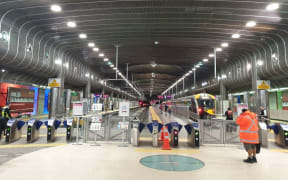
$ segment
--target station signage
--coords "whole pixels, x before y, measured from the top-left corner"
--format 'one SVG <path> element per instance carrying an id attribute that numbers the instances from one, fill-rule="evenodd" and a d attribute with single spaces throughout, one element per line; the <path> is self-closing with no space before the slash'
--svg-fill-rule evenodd
<path id="1" fill-rule="evenodd" d="M 61 83 L 61 79 L 59 78 L 49 78 L 48 81 L 48 86 L 50 87 L 57 88 L 55 87 L 60 87 Z"/>
<path id="2" fill-rule="evenodd" d="M 119 116 L 126 117 L 124 116 L 129 116 L 130 110 L 130 106 L 129 102 L 120 102 L 119 105 Z"/>
<path id="3" fill-rule="evenodd" d="M 157 99 L 171 99 L 173 97 L 169 95 L 170 96 L 163 95 L 165 96 L 160 95 L 156 96 L 159 98 Z"/>
<path id="4" fill-rule="evenodd" d="M 270 81 L 266 80 L 257 80 L 257 89 L 261 90 L 265 90 L 270 89 Z"/>
<path id="5" fill-rule="evenodd" d="M 110 96 L 108 95 L 107 95 L 103 94 L 105 95 L 99 94 L 94 95 L 98 98 L 100 97 L 101 98 L 108 98 Z"/>

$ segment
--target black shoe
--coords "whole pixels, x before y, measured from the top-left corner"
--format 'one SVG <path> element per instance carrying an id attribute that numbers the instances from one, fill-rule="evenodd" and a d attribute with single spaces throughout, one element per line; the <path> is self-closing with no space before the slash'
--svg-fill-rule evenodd
<path id="1" fill-rule="evenodd" d="M 248 158 L 244 160 L 243 161 L 243 162 L 248 163 L 254 163 L 253 159 L 252 158 Z"/>
<path id="2" fill-rule="evenodd" d="M 256 157 L 253 156 L 252 159 L 254 163 L 257 163 L 257 161 Z"/>

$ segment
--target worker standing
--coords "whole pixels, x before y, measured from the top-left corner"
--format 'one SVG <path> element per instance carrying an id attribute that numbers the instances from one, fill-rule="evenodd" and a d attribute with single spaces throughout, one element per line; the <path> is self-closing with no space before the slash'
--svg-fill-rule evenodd
<path id="1" fill-rule="evenodd" d="M 239 131 L 240 136 L 240 140 L 244 145 L 245 148 L 248 153 L 248 158 L 244 160 L 244 162 L 249 163 L 255 163 L 257 162 L 256 155 L 256 145 L 260 144 L 259 143 L 259 138 L 258 133 L 259 129 L 258 125 L 258 121 L 256 117 L 256 114 L 247 110 L 248 109 L 243 109 L 241 115 L 236 119 L 236 123 L 240 126 L 240 133 Z"/>
<path id="2" fill-rule="evenodd" d="M 10 111 L 10 106 L 8 103 L 7 105 L 1 108 L 0 109 L 1 114 L 0 115 L 0 139 L 1 141 L 2 133 L 3 131 L 4 133 L 5 136 L 5 132 L 7 125 L 7 121 L 8 123 L 9 118 L 12 118 Z"/>

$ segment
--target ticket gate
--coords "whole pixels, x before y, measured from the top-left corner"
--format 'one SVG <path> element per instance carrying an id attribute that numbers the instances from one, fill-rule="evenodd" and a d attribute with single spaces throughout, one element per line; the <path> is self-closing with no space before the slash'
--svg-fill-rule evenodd
<path id="1" fill-rule="evenodd" d="M 145 127 L 145 124 L 144 123 L 140 123 L 140 121 L 137 117 L 136 119 L 132 120 L 131 136 L 131 142 L 133 146 L 139 146 L 139 144 L 140 134 Z"/>
<path id="2" fill-rule="evenodd" d="M 193 122 L 184 126 L 187 132 L 188 136 L 187 135 L 188 141 L 188 145 L 190 145 L 192 147 L 200 147 L 200 137 L 199 126 L 198 122 Z"/>
<path id="3" fill-rule="evenodd" d="M 259 133 L 258 131 L 259 137 L 259 142 L 260 142 L 262 147 L 268 147 L 268 131 L 267 126 L 265 122 L 261 122 L 257 123 L 259 124 Z"/>
<path id="4" fill-rule="evenodd" d="M 74 132 L 74 129 L 76 125 L 74 120 L 73 118 L 69 118 L 63 122 L 64 126 L 66 129 L 66 141 L 72 141 L 76 139 L 76 136 Z"/>
<path id="5" fill-rule="evenodd" d="M 39 120 L 35 119 L 30 119 L 27 123 L 28 127 L 27 128 L 27 142 L 30 143 L 31 143 L 38 139 L 40 134 L 40 127 L 42 126 L 43 122 Z"/>
<path id="6" fill-rule="evenodd" d="M 274 129 L 275 135 L 275 140 L 276 144 L 282 147 L 287 148 L 288 146 L 288 124 L 277 124 L 275 125 L 276 129 Z"/>
<path id="7" fill-rule="evenodd" d="M 152 146 L 154 147 L 158 147 L 158 135 L 161 130 L 163 126 L 163 124 L 159 123 L 157 122 L 159 121 L 153 120 L 152 123 L 148 123 L 147 126 L 148 130 L 149 128 L 150 133 L 152 133 Z"/>
<path id="8" fill-rule="evenodd" d="M 44 123 L 46 125 L 47 129 L 47 142 L 53 142 L 56 138 L 57 129 L 58 129 L 61 123 L 61 121 L 53 119 L 48 119 L 50 120 L 45 120 Z"/>
<path id="9" fill-rule="evenodd" d="M 179 137 L 177 136 L 179 136 L 179 132 L 180 132 L 183 126 L 180 124 L 177 123 L 179 122 L 172 122 L 170 123 L 169 123 L 165 125 L 167 127 L 169 134 L 170 132 L 171 140 L 171 145 L 175 147 L 178 146 Z"/>
<path id="10" fill-rule="evenodd" d="M 22 134 L 22 129 L 25 124 L 25 122 L 19 119 L 10 119 L 10 121 L 9 119 L 7 123 L 6 136 L 6 140 L 5 138 L 6 143 L 11 143 L 15 141 L 16 141 L 21 138 Z"/>

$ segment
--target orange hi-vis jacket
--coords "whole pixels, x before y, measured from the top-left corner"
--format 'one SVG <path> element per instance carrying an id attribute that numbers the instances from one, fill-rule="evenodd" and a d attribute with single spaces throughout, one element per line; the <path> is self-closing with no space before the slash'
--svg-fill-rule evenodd
<path id="1" fill-rule="evenodd" d="M 247 111 L 243 113 L 236 119 L 236 123 L 240 126 L 240 130 L 239 134 L 240 136 L 240 140 L 242 143 L 255 144 L 259 144 L 259 140 L 258 131 L 259 131 L 258 122 L 256 115 L 257 114 Z"/>

